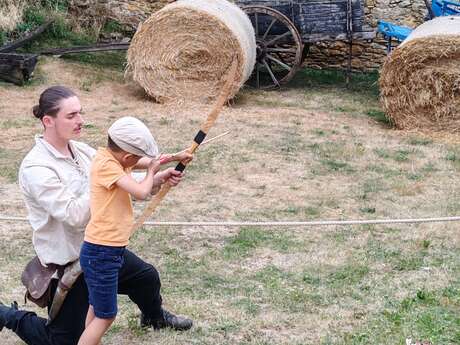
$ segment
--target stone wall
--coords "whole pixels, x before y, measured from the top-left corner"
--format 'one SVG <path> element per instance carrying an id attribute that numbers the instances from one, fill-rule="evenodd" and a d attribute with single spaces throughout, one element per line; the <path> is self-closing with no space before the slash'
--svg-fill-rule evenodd
<path id="1" fill-rule="evenodd" d="M 422 23 L 428 12 L 424 0 L 364 0 L 366 25 L 376 29 L 378 19 L 410 27 L 415 27 Z M 348 63 L 348 54 L 349 48 L 348 43 L 342 42 L 324 42 L 310 47 L 310 52 L 305 61 L 308 66 L 315 68 L 346 68 Z M 352 69 L 356 71 L 370 71 L 379 69 L 386 55 L 386 41 L 379 35 L 371 42 L 355 41 L 353 45 L 352 54 Z"/>
<path id="2" fill-rule="evenodd" d="M 99 30 L 107 19 L 111 19 L 121 23 L 126 35 L 133 35 L 139 23 L 166 4 L 175 0 L 70 0 L 71 11 L 79 26 Z M 411 27 L 415 27 L 424 21 L 427 11 L 424 0 L 364 0 L 366 25 L 375 28 L 379 19 Z M 316 68 L 346 68 L 348 61 L 348 44 L 344 42 L 323 42 L 310 47 L 310 52 L 305 61 L 306 65 Z M 352 50 L 353 55 L 352 62 L 352 68 L 356 71 L 371 71 L 379 68 L 386 54 L 386 47 L 385 42 L 382 38 L 377 36 L 372 42 L 363 42 L 355 41 Z"/>
<path id="3" fill-rule="evenodd" d="M 82 28 L 91 28 L 98 33 L 107 20 L 113 20 L 121 24 L 123 29 L 123 33 L 129 36 L 134 34 L 139 24 L 148 18 L 151 14 L 160 9 L 167 4 L 175 0 L 70 0 L 69 5 L 69 11 L 72 17 L 75 18 L 75 26 Z"/>

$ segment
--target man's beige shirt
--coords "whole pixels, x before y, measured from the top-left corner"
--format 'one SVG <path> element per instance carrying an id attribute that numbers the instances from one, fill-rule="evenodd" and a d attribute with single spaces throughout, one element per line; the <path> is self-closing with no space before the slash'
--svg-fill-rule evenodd
<path id="1" fill-rule="evenodd" d="M 78 259 L 84 235 L 84 231 L 90 216 L 89 176 L 91 161 L 95 153 L 94 149 L 82 142 L 70 141 L 70 147 L 74 155 L 74 159 L 65 156 L 60 153 L 52 146 L 44 140 L 42 136 L 37 136 L 35 145 L 22 162 L 19 172 L 19 185 L 23 192 L 25 201 L 28 211 L 28 219 L 33 229 L 33 244 L 37 255 L 43 265 L 50 263 L 63 265 Z"/>

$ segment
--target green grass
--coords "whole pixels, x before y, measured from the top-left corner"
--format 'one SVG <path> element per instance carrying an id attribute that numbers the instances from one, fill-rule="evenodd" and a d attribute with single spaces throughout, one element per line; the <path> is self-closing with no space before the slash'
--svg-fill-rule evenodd
<path id="1" fill-rule="evenodd" d="M 451 163 L 455 169 L 460 170 L 460 146 L 452 146 L 447 149 L 447 153 L 445 155 L 445 160 Z"/>
<path id="2" fill-rule="evenodd" d="M 378 234 L 372 235 L 368 240 L 364 252 L 360 254 L 372 261 L 384 264 L 393 270 L 401 272 L 416 271 L 426 267 L 434 268 L 435 267 L 442 267 L 445 260 L 450 261 L 454 258 L 452 253 L 447 256 L 441 253 L 443 249 L 433 245 L 431 239 L 424 239 L 416 245 L 409 241 L 396 240 L 400 233 L 399 229 L 393 234 L 388 236 L 387 243 L 381 241 Z"/>
<path id="3" fill-rule="evenodd" d="M 350 83 L 347 88 L 346 81 L 346 72 L 339 70 L 317 70 L 309 68 L 303 68 L 298 71 L 287 87 L 294 88 L 301 88 L 307 90 L 313 88 L 342 88 L 346 89 L 346 93 L 365 93 L 374 97 L 377 97 L 379 93 L 378 84 L 378 73 L 352 73 L 351 76 Z"/>
<path id="4" fill-rule="evenodd" d="M 403 149 L 399 149 L 397 150 L 396 150 L 393 156 L 393 159 L 398 162 L 404 162 L 409 160 L 409 156 L 411 153 L 411 151 Z"/>
<path id="5" fill-rule="evenodd" d="M 46 22 L 48 20 L 53 20 L 52 25 L 36 39 L 20 48 L 16 51 L 24 53 L 38 53 L 45 50 L 55 48 L 60 48 L 93 44 L 97 42 L 97 34 L 92 28 L 88 28 L 84 31 L 77 32 L 73 30 L 70 24 L 67 13 L 68 7 L 68 2 L 64 0 L 45 0 L 31 4 L 25 9 L 23 15 L 23 21 L 11 32 L 0 31 L 0 43 L 5 43 L 19 38 Z M 64 55 L 63 58 L 68 60 L 91 65 L 101 68 L 123 71 L 126 63 L 126 52 L 114 52 L 82 53 Z M 122 25 L 113 20 L 108 20 L 102 30 L 105 34 L 113 32 L 122 32 Z"/>
<path id="6" fill-rule="evenodd" d="M 21 161 L 18 157 L 22 159 L 22 153 L 18 150 L 6 149 L 0 148 L 0 176 L 7 179 L 8 182 L 12 183 L 16 181 L 19 167 Z"/>
<path id="7" fill-rule="evenodd" d="M 377 193 L 383 190 L 385 187 L 382 182 L 380 178 L 366 178 L 368 179 L 363 179 L 361 183 L 360 184 L 362 187 L 362 192 L 365 194 Z"/>
<path id="8" fill-rule="evenodd" d="M 242 228 L 238 234 L 232 238 L 230 238 L 223 249 L 223 254 L 225 259 L 236 259 L 253 255 L 256 249 L 262 247 L 268 247 L 281 252 L 285 252 L 296 248 L 298 244 L 294 239 L 278 231 L 263 230 L 256 228 Z"/>
<path id="9" fill-rule="evenodd" d="M 360 211 L 363 213 L 374 214 L 376 212 L 376 208 L 374 207 L 367 206 L 365 207 L 360 208 Z"/>
<path id="10" fill-rule="evenodd" d="M 328 274 L 324 280 L 324 283 L 333 288 L 345 289 L 349 287 L 360 283 L 370 272 L 369 267 L 360 263 L 353 262 L 337 268 L 336 270 Z"/>
<path id="11" fill-rule="evenodd" d="M 22 47 L 18 51 L 29 52 L 38 52 L 47 48 L 51 48 L 90 44 L 95 42 L 96 38 L 93 33 L 89 31 L 85 32 L 77 32 L 73 31 L 69 22 L 66 16 L 66 12 L 61 8 L 55 8 L 51 11 L 48 7 L 32 6 L 26 8 L 23 15 L 23 22 L 19 24 L 15 30 L 9 34 L 12 38 L 17 38 L 45 23 L 47 20 L 54 20 L 50 27 L 36 39 Z"/>
<path id="12" fill-rule="evenodd" d="M 280 218 L 293 221 L 300 218 L 305 219 L 314 219 L 321 215 L 324 208 L 337 208 L 336 200 L 328 199 L 322 201 L 312 202 L 308 205 L 282 205 L 278 208 L 265 208 L 254 210 L 238 210 L 235 213 L 235 219 L 244 220 L 252 219 L 267 220 Z M 253 196 L 265 197 L 267 193 L 257 193 Z M 263 236 L 272 236 L 270 231 Z"/>
<path id="13" fill-rule="evenodd" d="M 307 144 L 301 134 L 297 131 L 289 131 L 285 130 L 281 132 L 280 141 L 278 145 L 281 154 L 291 156 L 296 156 L 301 152 L 305 150 Z"/>
<path id="14" fill-rule="evenodd" d="M 355 345 L 368 344 L 396 344 L 404 345 L 407 338 L 429 341 L 433 344 L 453 345 L 460 343 L 460 302 L 459 298 L 460 294 L 459 284 L 452 284 L 452 286 L 437 290 L 420 290 L 398 302 L 388 301 L 385 308 L 372 316 L 372 320 L 355 332 L 346 334 L 343 341 L 336 342 L 336 344 L 351 344 Z"/>
<path id="15" fill-rule="evenodd" d="M 123 27 L 120 23 L 115 20 L 111 19 L 108 19 L 104 24 L 103 29 L 102 27 L 102 32 L 107 34 L 108 33 L 119 32 L 123 32 Z"/>
<path id="16" fill-rule="evenodd" d="M 319 216 L 321 212 L 321 206 L 323 205 L 316 205 L 312 206 L 289 206 L 285 208 L 278 211 L 280 217 L 286 218 L 289 219 L 293 217 L 298 217 L 313 218 Z"/>
<path id="17" fill-rule="evenodd" d="M 355 108 L 348 106 L 339 106 L 334 110 L 338 112 L 348 113 L 352 113 L 356 111 L 356 108 Z"/>
<path id="18" fill-rule="evenodd" d="M 60 12 L 66 12 L 69 6 L 69 0 L 40 0 L 39 2 L 41 6 L 42 7 L 46 9 L 52 10 Z"/>
<path id="19" fill-rule="evenodd" d="M 378 174 L 385 179 L 393 177 L 400 176 L 403 174 L 403 171 L 399 168 L 392 167 L 391 165 L 385 163 L 381 163 L 379 162 L 378 164 L 374 163 L 372 163 L 367 166 L 367 170 Z M 379 157 L 381 153 L 382 154 L 384 159 L 388 157 L 386 151 L 379 150 L 377 150 L 379 154 Z"/>
<path id="20" fill-rule="evenodd" d="M 124 71 L 126 64 L 126 52 L 122 51 L 114 51 L 112 52 L 105 52 L 85 53 L 71 54 L 63 56 L 64 59 L 71 61 L 77 62 L 94 66 L 103 69 L 109 69 L 115 70 L 120 72 Z"/>
<path id="21" fill-rule="evenodd" d="M 409 161 L 416 156 L 423 157 L 423 152 L 415 148 L 404 148 L 394 149 L 380 148 L 376 148 L 372 151 L 380 158 L 387 159 L 391 159 L 395 161 L 400 163 Z"/>
<path id="22" fill-rule="evenodd" d="M 7 32 L 0 30 L 0 45 L 2 45 L 6 44 L 8 40 L 8 36 Z"/>
<path id="23" fill-rule="evenodd" d="M 433 143 L 433 140 L 429 138 L 421 137 L 415 137 L 415 136 L 408 139 L 408 144 L 416 146 L 425 146 L 429 145 Z"/>
<path id="24" fill-rule="evenodd" d="M 342 142 L 328 141 L 318 143 L 314 143 L 307 146 L 308 150 L 313 153 L 313 156 L 316 161 L 320 163 L 320 169 L 316 168 L 313 168 L 313 173 L 316 174 L 333 173 L 337 172 L 340 173 L 351 174 L 355 172 L 355 168 L 351 165 L 351 159 L 353 156 L 353 148 L 349 148 L 347 144 Z"/>
<path id="25" fill-rule="evenodd" d="M 305 312 L 314 305 L 324 302 L 315 295 L 306 290 L 307 283 L 303 280 L 304 275 L 300 273 L 292 273 L 286 272 L 273 265 L 269 265 L 252 276 L 247 279 L 253 282 L 257 286 L 261 286 L 258 290 L 260 297 L 264 300 L 268 301 L 276 307 L 281 312 L 300 313 Z"/>
<path id="26" fill-rule="evenodd" d="M 31 117 L 30 115 L 30 119 L 8 119 L 0 121 L 0 128 L 3 129 L 19 128 L 24 127 L 34 127 L 36 124 L 36 119 Z"/>
<path id="27" fill-rule="evenodd" d="M 335 95 L 335 97 L 323 100 L 324 104 L 338 113 L 343 113 L 354 116 L 359 115 L 367 116 L 387 127 L 392 127 L 392 123 L 379 106 L 378 98 L 379 100 L 378 73 L 352 73 L 350 83 L 346 85 L 346 72 L 341 70 L 318 70 L 307 68 L 302 68 L 296 74 L 291 82 L 286 85 L 286 89 L 304 89 L 305 97 L 309 98 L 321 95 L 321 92 L 327 92 Z M 280 100 L 286 106 L 297 106 L 294 104 L 286 104 L 286 101 Z M 276 102 L 271 102 L 274 104 L 267 104 L 267 106 L 276 106 Z M 269 102 L 267 99 L 263 102 Z"/>
<path id="28" fill-rule="evenodd" d="M 317 70 L 309 68 L 301 68 L 290 82 L 281 88 L 281 92 L 294 91 L 300 93 L 302 99 L 291 99 L 277 96 L 279 91 L 265 91 L 262 93 L 248 87 L 240 93 L 237 98 L 236 103 L 240 104 L 249 103 L 264 107 L 281 107 L 295 108 L 302 107 L 306 109 L 312 109 L 311 102 L 321 98 L 321 108 L 333 108 L 336 112 L 356 115 L 359 114 L 376 117 L 376 120 L 387 123 L 379 107 L 378 100 L 379 93 L 378 86 L 378 73 L 353 73 L 350 83 L 347 88 L 345 73 L 339 70 Z"/>
<path id="29" fill-rule="evenodd" d="M 319 128 L 316 128 L 311 132 L 315 135 L 319 137 L 322 137 L 327 136 L 327 131 L 323 129 Z"/>
<path id="30" fill-rule="evenodd" d="M 388 125 L 389 125 L 393 124 L 391 122 L 382 110 L 378 109 L 371 109 L 367 111 L 366 114 L 367 115 L 372 118 L 378 122 Z"/>
<path id="31" fill-rule="evenodd" d="M 356 171 L 349 163 L 332 159 L 324 159 L 320 160 L 321 164 L 330 172 L 344 172 L 350 174 L 355 172 Z"/>

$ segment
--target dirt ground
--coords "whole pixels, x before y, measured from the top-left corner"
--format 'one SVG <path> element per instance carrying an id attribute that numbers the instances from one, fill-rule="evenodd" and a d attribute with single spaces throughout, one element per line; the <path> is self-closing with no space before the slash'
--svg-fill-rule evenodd
<path id="1" fill-rule="evenodd" d="M 379 321 L 389 299 L 397 303 L 421 290 L 438 291 L 458 280 L 460 237 L 456 223 L 435 224 L 380 226 L 249 229 L 250 238 L 241 242 L 245 229 L 191 227 L 150 229 L 136 234 L 130 246 L 162 272 L 165 302 L 169 309 L 194 317 L 196 326 L 193 331 L 179 334 L 173 332 L 147 333 L 136 326 L 137 311 L 127 299 L 121 299 L 120 316 L 104 344 L 148 344 L 154 336 L 157 344 L 349 344 L 347 336 Z M 378 101 L 360 94 L 337 90 L 309 90 L 294 88 L 275 92 L 243 90 L 233 104 L 223 110 L 210 136 L 230 131 L 229 135 L 201 149 L 188 169 L 185 181 L 168 195 L 153 217 L 157 221 L 283 221 L 460 216 L 459 168 L 460 152 L 454 136 L 433 136 L 396 131 L 366 115 L 370 110 L 379 109 Z M 26 217 L 26 211 L 14 176 L 21 159 L 34 144 L 34 135 L 41 132 L 40 124 L 32 117 L 31 110 L 41 92 L 50 85 L 63 84 L 76 90 L 82 102 L 86 124 L 82 140 L 96 147 L 104 144 L 106 129 L 118 117 L 128 115 L 137 116 L 149 125 L 163 152 L 173 152 L 188 147 L 210 107 L 186 104 L 163 105 L 154 103 L 132 82 L 124 81 L 121 72 L 105 71 L 71 62 L 48 58 L 40 61 L 36 82 L 24 87 L 0 84 L 0 156 L 1 160 L 0 193 L 0 215 Z M 23 289 L 18 278 L 25 263 L 33 254 L 30 226 L 25 222 L 0 222 L 0 301 L 23 300 Z M 340 268 L 355 277 L 339 294 Z M 10 331 L 0 333 L 1 344 L 22 344 Z M 417 332 L 409 327 L 405 334 L 391 335 L 402 344 L 405 337 Z M 184 267 L 198 276 L 180 278 Z M 136 203 L 137 212 L 144 208 L 145 203 Z M 304 298 L 315 295 L 323 302 Z M 26 307 L 43 315 L 29 303 Z M 363 284 L 372 289 L 362 293 Z M 187 259 L 197 265 L 189 268 Z M 383 335 L 380 344 L 387 343 Z"/>

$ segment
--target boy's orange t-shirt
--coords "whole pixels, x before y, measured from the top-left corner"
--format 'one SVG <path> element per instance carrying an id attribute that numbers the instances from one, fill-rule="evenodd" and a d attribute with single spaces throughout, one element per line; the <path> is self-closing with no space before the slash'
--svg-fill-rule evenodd
<path id="1" fill-rule="evenodd" d="M 130 194 L 116 185 L 117 180 L 131 172 L 130 168 L 124 168 L 116 159 L 107 148 L 99 148 L 92 162 L 90 177 L 90 200 L 91 218 L 86 228 L 84 240 L 90 243 L 111 246 L 127 246 L 133 224 L 133 210 Z"/>

